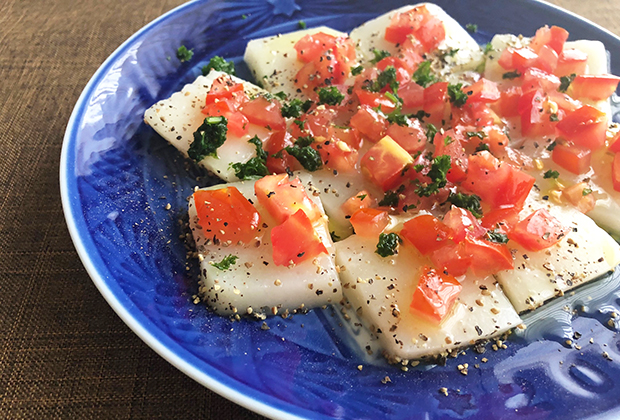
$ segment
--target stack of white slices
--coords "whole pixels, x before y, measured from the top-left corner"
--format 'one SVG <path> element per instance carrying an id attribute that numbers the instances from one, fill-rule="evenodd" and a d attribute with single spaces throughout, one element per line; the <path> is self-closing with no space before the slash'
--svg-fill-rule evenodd
<path id="1" fill-rule="evenodd" d="M 190 225 L 201 261 L 200 293 L 204 301 L 220 315 L 281 315 L 332 304 L 350 306 L 379 340 L 389 360 L 416 359 L 440 354 L 498 336 L 521 324 L 519 313 L 537 308 L 550 299 L 613 270 L 620 261 L 620 247 L 598 224 L 614 234 L 620 234 L 620 224 L 616 215 L 620 209 L 620 194 L 613 189 L 610 178 L 611 159 L 604 151 L 596 152 L 590 173 L 570 179 L 574 184 L 586 176 L 597 197 L 596 206 L 587 216 L 573 207 L 559 204 L 547 198 L 554 186 L 537 171 L 530 171 L 537 181 L 521 213 L 522 218 L 542 207 L 570 228 L 556 244 L 544 250 L 531 252 L 512 241 L 508 242 L 515 268 L 486 276 L 476 275 L 470 271 L 457 278 L 461 292 L 439 323 L 409 309 L 420 278 L 432 271 L 432 261 L 413 247 L 400 245 L 397 253 L 383 257 L 377 253 L 377 239 L 354 234 L 345 205 L 350 200 L 381 197 L 383 192 L 360 171 L 340 173 L 334 170 L 300 171 L 290 174 L 321 214 L 311 222 L 317 239 L 325 249 L 317 256 L 285 264 L 276 264 L 272 249 L 272 231 L 281 223 L 257 195 L 259 189 L 253 180 L 238 180 L 232 165 L 247 162 L 258 155 L 257 147 L 248 140 L 256 137 L 264 144 L 271 135 L 269 128 L 251 123 L 242 137 L 229 132 L 215 156 L 205 156 L 198 163 L 227 183 L 209 187 L 205 191 L 235 187 L 254 207 L 260 218 L 254 241 L 218 241 L 206 228 L 196 210 L 195 194 L 189 201 Z M 243 84 L 246 95 L 252 97 L 285 92 L 287 99 L 307 99 L 306 93 L 295 85 L 295 77 L 304 64 L 297 59 L 295 44 L 307 34 L 325 33 L 343 37 L 348 35 L 323 27 L 249 41 L 245 55 L 246 64 L 264 88 L 217 71 L 211 71 L 169 98 L 158 102 L 145 112 L 145 122 L 186 156 L 205 115 L 201 111 L 214 81 L 224 78 Z M 484 78 L 501 82 L 504 71 L 497 62 L 503 49 L 530 42 L 525 38 L 499 34 L 492 40 L 492 50 L 485 53 L 464 28 L 437 6 L 426 3 L 426 9 L 443 23 L 446 36 L 430 59 L 433 63 L 432 71 L 437 77 L 455 82 L 475 80 L 481 76 L 475 71 L 485 65 Z M 399 45 L 385 41 L 383 35 L 394 15 L 421 5 L 405 7 L 381 16 L 354 29 L 349 35 L 356 47 L 356 60 L 351 65 L 368 65 L 377 50 L 384 50 L 395 56 L 399 55 Z M 565 48 L 580 50 L 588 54 L 588 74 L 607 72 L 607 58 L 603 44 L 597 41 L 566 42 Z M 545 147 L 532 146 L 533 142 L 523 142 L 523 149 L 535 162 L 551 169 L 557 168 Z M 404 222 L 420 215 L 412 212 L 388 217 L 382 234 L 400 233 Z M 611 112 L 607 102 L 593 104 L 605 112 Z M 287 127 L 294 124 L 293 118 L 286 118 Z M 343 85 L 353 86 L 352 76 Z M 361 155 L 369 146 L 362 146 Z M 219 264 L 228 258 L 229 264 Z"/>

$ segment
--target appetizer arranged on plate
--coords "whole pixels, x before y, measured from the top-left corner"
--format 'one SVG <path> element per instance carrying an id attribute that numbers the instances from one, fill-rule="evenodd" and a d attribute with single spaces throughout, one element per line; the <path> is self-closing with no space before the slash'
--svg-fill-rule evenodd
<path id="1" fill-rule="evenodd" d="M 216 69 L 146 111 L 144 121 L 185 155 L 220 178 L 225 183 L 196 190 L 189 201 L 189 219 L 201 265 L 200 295 L 220 315 L 283 316 L 331 304 L 358 316 L 379 341 L 389 361 L 434 357 L 502 334 L 522 324 L 519 314 L 613 270 L 620 261 L 620 248 L 610 234 L 620 234 L 616 215 L 620 200 L 620 130 L 612 123 L 608 101 L 620 79 L 607 73 L 606 51 L 600 41 L 567 41 L 568 32 L 556 26 L 540 28 L 532 38 L 500 35 L 481 48 L 465 29 L 436 5 L 426 3 L 401 8 L 360 25 L 347 34 L 323 27 L 249 41 L 244 58 L 257 82 L 253 84 Z"/>

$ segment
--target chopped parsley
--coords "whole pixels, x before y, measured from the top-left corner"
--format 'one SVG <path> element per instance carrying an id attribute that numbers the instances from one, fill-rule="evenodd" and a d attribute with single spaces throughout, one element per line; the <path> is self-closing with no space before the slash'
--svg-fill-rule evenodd
<path id="1" fill-rule="evenodd" d="M 492 51 L 493 51 L 493 47 L 491 43 L 490 42 L 486 44 L 485 45 L 483 49 L 483 54 L 485 54 L 485 55 Z"/>
<path id="2" fill-rule="evenodd" d="M 290 146 L 283 149 L 298 160 L 301 165 L 307 170 L 312 172 L 322 168 L 322 160 L 318 151 L 310 146 L 315 141 L 311 135 L 306 137 L 299 137 L 296 141 L 294 146 Z"/>
<path id="3" fill-rule="evenodd" d="M 466 133 L 467 137 L 470 138 L 476 137 L 482 140 L 487 137 L 487 134 L 483 131 L 477 131 L 475 132 L 469 131 L 467 132 Z"/>
<path id="4" fill-rule="evenodd" d="M 374 92 L 379 92 L 387 86 L 394 92 L 396 92 L 400 83 L 397 80 L 397 74 L 396 70 L 394 66 L 387 66 L 377 77 L 375 81 L 371 83 L 367 90 Z"/>
<path id="5" fill-rule="evenodd" d="M 400 242 L 402 244 L 402 239 L 394 232 L 386 234 L 382 233 L 379 236 L 379 240 L 376 247 L 376 253 L 385 258 L 386 257 L 397 254 L 397 248 Z"/>
<path id="6" fill-rule="evenodd" d="M 461 82 L 457 84 L 449 84 L 447 90 L 448 95 L 451 103 L 458 107 L 462 107 L 466 102 L 469 96 L 465 92 L 461 91 L 463 86 Z"/>
<path id="7" fill-rule="evenodd" d="M 480 197 L 474 194 L 470 195 L 465 194 L 461 193 L 453 193 L 451 192 L 447 200 L 447 201 L 456 206 L 470 211 L 476 218 L 482 218 L 482 211 L 480 201 Z"/>
<path id="8" fill-rule="evenodd" d="M 331 87 L 321 88 L 318 92 L 319 100 L 319 104 L 324 104 L 331 105 L 335 106 L 340 104 L 345 97 L 345 95 L 340 92 L 335 86 L 329 86 Z"/>
<path id="9" fill-rule="evenodd" d="M 431 61 L 422 61 L 419 65 L 413 75 L 413 79 L 419 86 L 426 87 L 438 81 L 436 76 L 431 73 Z"/>
<path id="10" fill-rule="evenodd" d="M 305 21 L 301 20 L 299 20 L 298 23 L 299 28 L 302 29 L 306 29 L 307 27 L 307 25 Z"/>
<path id="11" fill-rule="evenodd" d="M 573 81 L 577 75 L 574 73 L 568 76 L 564 76 L 560 77 L 560 85 L 558 89 L 561 92 L 566 92 L 570 85 Z"/>
<path id="12" fill-rule="evenodd" d="M 453 140 L 451 136 L 446 136 L 444 139 L 444 146 L 447 146 L 454 142 L 454 138 Z"/>
<path id="13" fill-rule="evenodd" d="M 364 67 L 360 65 L 359 66 L 353 67 L 351 70 L 351 74 L 354 75 L 359 75 L 364 69 Z"/>
<path id="14" fill-rule="evenodd" d="M 220 56 L 213 56 L 207 65 L 202 67 L 202 73 L 205 77 L 212 69 L 218 71 L 224 72 L 235 76 L 235 67 L 233 62 L 226 60 Z"/>
<path id="15" fill-rule="evenodd" d="M 582 196 L 586 196 L 592 193 L 593 192 L 592 189 L 585 187 L 582 191 Z"/>
<path id="16" fill-rule="evenodd" d="M 552 150 L 556 147 L 557 143 L 558 142 L 554 141 L 550 144 L 549 145 L 546 149 L 549 151 L 554 151 Z"/>
<path id="17" fill-rule="evenodd" d="M 287 94 L 282 91 L 281 91 L 274 94 L 272 95 L 283 101 L 287 100 Z"/>
<path id="18" fill-rule="evenodd" d="M 417 164 L 413 167 L 415 171 L 415 172 L 419 173 L 423 170 L 425 166 L 422 164 Z"/>
<path id="19" fill-rule="evenodd" d="M 282 104 L 281 111 L 281 115 L 286 118 L 298 118 L 303 113 L 308 111 L 312 104 L 312 101 L 308 100 L 303 102 L 299 99 L 295 98 L 287 104 L 287 103 Z M 300 129 L 304 129 L 301 126 Z"/>
<path id="20" fill-rule="evenodd" d="M 476 148 L 475 147 L 475 152 L 488 151 L 490 151 L 489 145 L 483 142 L 480 142 Z"/>
<path id="21" fill-rule="evenodd" d="M 442 55 L 442 59 L 444 59 L 447 57 L 454 57 L 459 50 L 458 48 L 456 49 L 450 48 L 446 50 L 444 50 Z"/>
<path id="22" fill-rule="evenodd" d="M 521 77 L 521 73 L 520 73 L 517 71 L 512 71 L 504 73 L 503 72 L 502 78 L 504 79 L 513 80 L 513 79 Z"/>
<path id="23" fill-rule="evenodd" d="M 205 118 L 203 123 L 193 134 L 194 139 L 189 148 L 188 153 L 189 157 L 197 162 L 199 162 L 207 156 L 217 157 L 217 149 L 224 144 L 226 140 L 227 130 L 227 118 L 220 116 L 216 117 L 209 117 Z"/>
<path id="24" fill-rule="evenodd" d="M 214 262 L 211 262 L 211 265 L 220 270 L 224 271 L 229 269 L 231 265 L 235 265 L 238 258 L 239 257 L 231 254 L 221 259 L 223 260 L 218 263 Z"/>
<path id="25" fill-rule="evenodd" d="M 476 24 L 467 23 L 466 26 L 467 31 L 471 32 L 472 33 L 476 33 L 478 30 L 478 25 Z"/>
<path id="26" fill-rule="evenodd" d="M 300 130 L 304 130 L 304 127 L 305 121 L 296 119 L 296 120 L 292 121 L 299 127 Z"/>
<path id="27" fill-rule="evenodd" d="M 387 119 L 389 123 L 394 124 L 396 124 L 400 126 L 407 126 L 408 124 L 408 120 L 407 116 L 401 113 L 401 111 L 400 106 L 396 108 L 392 112 L 387 115 Z"/>
<path id="28" fill-rule="evenodd" d="M 442 155 L 434 158 L 431 167 L 427 175 L 432 181 L 429 185 L 420 185 L 415 191 L 415 193 L 422 197 L 423 196 L 427 197 L 438 192 L 440 188 L 443 188 L 447 182 L 446 176 L 448 171 L 451 167 L 451 159 L 449 155 Z"/>
<path id="29" fill-rule="evenodd" d="M 389 52 L 385 50 L 377 50 L 376 47 L 373 51 L 374 57 L 371 61 L 371 63 L 375 64 L 387 57 L 391 56 L 390 52 Z"/>
<path id="30" fill-rule="evenodd" d="M 246 14 L 242 14 L 241 17 L 243 19 L 247 19 L 248 16 Z"/>
<path id="31" fill-rule="evenodd" d="M 244 180 L 269 175 L 269 171 L 266 166 L 267 154 L 263 149 L 261 140 L 256 136 L 251 139 L 247 142 L 255 144 L 257 157 L 253 157 L 245 163 L 237 162 L 232 164 L 232 168 L 235 170 L 235 174 L 239 179 Z"/>
<path id="32" fill-rule="evenodd" d="M 559 176 L 559 172 L 554 170 L 548 170 L 543 174 L 544 179 L 557 179 Z"/>
<path id="33" fill-rule="evenodd" d="M 418 119 L 420 122 L 424 122 L 424 118 L 431 116 L 423 110 L 419 110 L 417 113 L 413 114 L 410 115 L 410 117 Z"/>
<path id="34" fill-rule="evenodd" d="M 363 201 L 367 196 L 367 194 L 362 194 L 358 196 L 355 197 L 357 198 L 361 201 Z"/>
<path id="35" fill-rule="evenodd" d="M 494 230 L 490 230 L 486 232 L 484 239 L 485 239 L 490 242 L 500 243 L 501 244 L 505 244 L 509 241 L 507 235 L 496 229 Z"/>
<path id="36" fill-rule="evenodd" d="M 184 45 L 181 45 L 177 50 L 176 55 L 177 57 L 181 63 L 191 60 L 194 54 L 193 49 L 188 50 Z"/>
<path id="37" fill-rule="evenodd" d="M 434 138 L 438 131 L 437 127 L 434 124 L 430 123 L 427 126 L 426 134 L 427 140 L 429 143 L 433 144 Z"/>
<path id="38" fill-rule="evenodd" d="M 559 118 L 557 113 L 552 113 L 551 115 L 550 113 L 549 119 L 551 122 L 555 122 L 559 121 Z"/>
<path id="39" fill-rule="evenodd" d="M 381 206 L 397 207 L 399 203 L 399 193 L 395 191 L 388 191 L 384 194 L 384 198 L 378 203 L 380 207 Z"/>

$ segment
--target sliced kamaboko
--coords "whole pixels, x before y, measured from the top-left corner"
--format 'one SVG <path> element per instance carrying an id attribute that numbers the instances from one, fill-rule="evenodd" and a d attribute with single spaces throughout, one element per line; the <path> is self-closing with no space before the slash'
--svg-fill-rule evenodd
<path id="1" fill-rule="evenodd" d="M 555 205 L 542 199 L 536 192 L 532 192 L 520 214 L 522 220 L 540 209 L 544 209 L 563 226 L 563 232 L 559 241 L 550 247 L 536 251 L 529 251 L 511 239 L 508 244 L 514 256 L 514 270 L 500 271 L 496 276 L 504 291 L 518 312 L 534 309 L 542 305 L 546 301 L 584 283 L 597 278 L 614 269 L 620 261 L 620 249 L 617 243 L 588 217 L 577 210 L 566 206 Z M 545 240 L 548 235 L 545 231 L 540 239 Z"/>
<path id="2" fill-rule="evenodd" d="M 369 21 L 354 29 L 350 34 L 351 39 L 356 42 L 361 62 L 367 64 L 375 58 L 374 51 L 386 51 L 395 56 L 399 56 L 401 44 L 394 43 L 386 40 L 386 30 L 390 25 L 394 16 L 418 8 L 424 12 L 427 11 L 444 25 L 445 38 L 429 56 L 433 61 L 433 70 L 439 75 L 446 78 L 450 81 L 457 81 L 459 77 L 457 73 L 470 70 L 474 70 L 483 62 L 484 58 L 480 47 L 465 29 L 454 19 L 438 6 L 430 3 L 420 3 L 420 4 L 405 6 L 387 13 Z"/>
<path id="3" fill-rule="evenodd" d="M 170 98 L 158 102 L 145 112 L 144 121 L 166 140 L 187 157 L 190 146 L 194 140 L 194 133 L 203 123 L 207 116 L 201 112 L 205 105 L 205 99 L 216 79 L 223 78 L 238 83 L 242 83 L 245 93 L 249 96 L 254 96 L 266 92 L 250 83 L 224 73 L 212 70 L 207 76 L 199 76 L 193 83 L 185 85 L 181 91 L 173 94 Z M 248 133 L 240 137 L 236 136 L 228 131 L 226 140 L 223 145 L 217 148 L 217 157 L 207 156 L 198 163 L 225 181 L 234 181 L 239 179 L 235 175 L 235 170 L 231 167 L 231 163 L 240 162 L 246 162 L 256 155 L 256 146 L 248 141 L 256 135 L 263 141 L 269 137 L 270 131 L 264 127 L 253 124 L 248 124 Z"/>
<path id="4" fill-rule="evenodd" d="M 322 26 L 315 28 L 307 29 L 285 34 L 252 40 L 248 44 L 245 51 L 244 59 L 251 71 L 256 81 L 260 82 L 265 89 L 272 93 L 284 92 L 290 99 L 307 97 L 295 83 L 297 74 L 306 63 L 298 59 L 295 44 L 305 36 L 323 33 L 337 38 L 347 36 L 347 34 Z"/>
<path id="5" fill-rule="evenodd" d="M 415 311 L 409 310 L 421 275 L 422 267 L 430 265 L 430 261 L 410 246 L 401 245 L 397 255 L 382 257 L 376 253 L 377 239 L 353 236 L 336 243 L 337 259 L 345 297 L 355 311 L 378 338 L 388 360 L 417 359 L 443 354 L 452 349 L 472 345 L 479 341 L 497 336 L 520 324 L 521 320 L 493 277 L 478 278 L 469 274 L 457 278 L 462 287 L 456 300 L 440 323 L 435 322 Z"/>
<path id="6" fill-rule="evenodd" d="M 266 315 L 275 314 L 286 314 L 339 302 L 343 296 L 334 261 L 334 246 L 331 240 L 320 199 L 312 194 L 308 195 L 319 217 L 311 223 L 314 230 L 326 252 L 321 252 L 316 256 L 294 264 L 275 265 L 273 257 L 272 231 L 280 226 L 266 208 L 260 204 L 255 193 L 255 183 L 250 181 L 243 181 L 210 187 L 205 190 L 214 190 L 226 187 L 234 187 L 251 203 L 261 217 L 256 231 L 255 238 L 247 243 L 217 240 L 217 232 L 207 231 L 198 218 L 194 196 L 189 201 L 189 219 L 201 266 L 200 294 L 204 301 L 219 314 L 225 315 L 244 314 Z M 228 266 L 220 262 L 235 261 Z M 289 238 L 294 242 L 300 238 Z"/>

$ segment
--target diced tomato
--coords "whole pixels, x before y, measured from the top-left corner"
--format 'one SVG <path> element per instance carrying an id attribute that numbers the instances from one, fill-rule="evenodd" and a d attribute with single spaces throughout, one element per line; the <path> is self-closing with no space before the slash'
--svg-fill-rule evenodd
<path id="1" fill-rule="evenodd" d="M 612 177 L 613 187 L 615 191 L 620 191 L 620 153 L 616 153 L 612 162 Z"/>
<path id="2" fill-rule="evenodd" d="M 516 70 L 521 73 L 526 69 L 531 67 L 535 67 L 538 61 L 539 57 L 533 50 L 527 47 L 516 49 L 509 47 L 503 51 L 498 62 L 500 66 L 507 70 Z"/>
<path id="3" fill-rule="evenodd" d="M 433 252 L 430 256 L 431 261 L 436 268 L 442 272 L 454 276 L 460 276 L 465 274 L 471 265 L 472 255 L 465 250 L 466 243 L 462 242 L 458 244 L 451 241 L 442 248 Z"/>
<path id="4" fill-rule="evenodd" d="M 318 207 L 308 196 L 299 179 L 295 178 L 291 180 L 287 174 L 279 174 L 264 177 L 256 181 L 254 187 L 256 196 L 259 202 L 275 220 L 279 225 L 299 210 L 303 210 L 309 218 L 311 222 L 318 220 L 322 215 Z"/>
<path id="5" fill-rule="evenodd" d="M 318 32 L 320 33 L 308 34 L 301 38 L 294 46 L 294 47 L 297 52 L 297 59 L 305 63 L 308 63 L 317 60 L 325 51 L 333 49 L 336 45 L 336 37 L 322 32 Z"/>
<path id="6" fill-rule="evenodd" d="M 271 173 L 281 174 L 286 172 L 287 168 L 290 170 L 298 170 L 302 168 L 297 159 L 287 153 L 283 148 L 293 146 L 294 142 L 292 137 L 287 131 L 274 131 L 265 144 L 265 150 L 268 155 L 266 162 L 266 166 Z M 275 154 L 280 154 L 282 157 L 274 157 Z"/>
<path id="7" fill-rule="evenodd" d="M 318 151 L 325 167 L 341 172 L 350 172 L 356 169 L 356 165 L 358 160 L 358 154 L 357 150 L 353 149 L 346 143 L 340 140 L 334 139 L 326 139 L 321 137 L 317 137 L 315 143 L 311 146 Z"/>
<path id="8" fill-rule="evenodd" d="M 535 65 L 542 70 L 549 73 L 553 73 L 556 69 L 558 65 L 559 58 L 557 53 L 549 46 L 545 45 L 541 49 L 538 53 L 539 57 Z"/>
<path id="9" fill-rule="evenodd" d="M 455 235 L 451 228 L 441 221 L 432 215 L 425 214 L 416 217 L 404 223 L 403 228 L 400 233 L 400 236 L 411 244 L 423 255 L 428 255 L 440 249 L 449 243 L 451 243 L 450 238 Z"/>
<path id="10" fill-rule="evenodd" d="M 588 54 L 576 49 L 566 49 L 559 55 L 558 64 L 554 74 L 559 77 L 566 76 L 573 74 L 584 74 L 586 71 Z"/>
<path id="11" fill-rule="evenodd" d="M 286 122 L 284 118 L 281 114 L 281 106 L 279 102 L 275 100 L 267 100 L 264 96 L 259 96 L 254 99 L 242 104 L 239 110 L 251 123 L 273 130 L 282 130 L 286 129 Z"/>
<path id="12" fill-rule="evenodd" d="M 395 141 L 409 153 L 412 154 L 424 149 L 426 144 L 426 134 L 420 123 L 416 118 L 412 120 L 409 120 L 407 125 L 403 126 L 396 124 L 390 124 L 387 131 L 387 135 L 391 137 Z"/>
<path id="13" fill-rule="evenodd" d="M 304 121 L 304 132 L 298 131 L 299 127 L 296 124 L 292 125 L 293 130 L 290 130 L 294 136 L 306 136 L 310 135 L 316 137 L 330 137 L 330 131 L 332 126 L 332 122 L 337 118 L 337 111 L 332 107 L 325 106 L 313 109 L 308 112 L 308 113 L 301 116 L 299 120 Z"/>
<path id="14" fill-rule="evenodd" d="M 389 223 L 389 217 L 387 211 L 371 208 L 362 208 L 355 212 L 351 217 L 350 221 L 356 233 L 354 234 L 365 237 L 378 237 Z"/>
<path id="15" fill-rule="evenodd" d="M 558 117 L 563 117 L 562 112 L 567 113 L 573 112 L 582 106 L 581 102 L 577 100 L 572 98 L 567 94 L 556 91 L 549 91 L 547 94 L 548 101 L 552 101 L 559 107 Z"/>
<path id="16" fill-rule="evenodd" d="M 569 114 L 558 123 L 556 127 L 559 135 L 578 146 L 592 150 L 596 150 L 604 145 L 606 137 L 607 123 L 607 117 L 605 113 L 589 105 L 583 105 L 582 107 Z"/>
<path id="17" fill-rule="evenodd" d="M 322 253 L 327 253 L 327 249 L 315 231 L 311 221 L 303 210 L 299 210 L 286 219 L 282 224 L 273 227 L 271 234 L 271 238 L 273 249 L 273 260 L 275 265 L 286 266 L 299 263 L 316 257 Z"/>
<path id="18" fill-rule="evenodd" d="M 433 323 L 438 324 L 448 315 L 462 288 L 461 284 L 452 276 L 441 273 L 429 266 L 425 266 L 420 269 L 418 284 L 413 296 L 410 308 L 411 312 L 428 320 Z"/>
<path id="19" fill-rule="evenodd" d="M 539 251 L 555 244 L 565 235 L 567 228 L 563 226 L 559 220 L 553 216 L 545 209 L 539 209 L 518 223 L 510 234 L 510 239 L 514 240 L 526 249 L 530 251 Z"/>
<path id="20" fill-rule="evenodd" d="M 608 142 L 609 146 L 608 150 L 615 153 L 620 151 L 620 131 L 617 131 L 614 135 Z"/>
<path id="21" fill-rule="evenodd" d="M 417 39 L 413 38 L 407 38 L 407 40 L 401 44 L 400 48 L 398 52 L 397 56 L 403 63 L 406 67 L 409 73 L 413 73 L 421 62 L 424 61 L 423 55 L 424 53 L 424 47 Z"/>
<path id="22" fill-rule="evenodd" d="M 501 92 L 500 100 L 496 104 L 495 110 L 496 109 L 502 117 L 509 117 L 520 116 L 518 108 L 519 101 L 523 93 L 521 87 L 517 86 L 512 86 Z"/>
<path id="23" fill-rule="evenodd" d="M 425 90 L 423 87 L 412 81 L 408 83 L 404 84 L 399 87 L 398 91 L 398 95 L 403 101 L 403 111 L 407 112 L 411 112 L 422 109 L 424 106 L 424 94 Z"/>
<path id="24" fill-rule="evenodd" d="M 519 102 L 518 106 L 521 117 L 521 123 L 522 135 L 530 137 L 543 137 L 555 134 L 555 126 L 557 123 L 551 120 L 551 114 L 544 107 L 543 103 L 545 99 L 544 93 L 540 90 L 534 90 L 523 94 Z"/>
<path id="25" fill-rule="evenodd" d="M 329 138 L 330 138 L 342 141 L 348 145 L 355 150 L 359 150 L 362 145 L 362 140 L 360 135 L 358 131 L 354 129 L 349 127 L 344 127 L 331 125 L 329 128 Z"/>
<path id="26" fill-rule="evenodd" d="M 491 127 L 486 131 L 487 137 L 482 141 L 489 146 L 490 152 L 494 155 L 499 155 L 503 153 L 508 145 L 509 145 L 510 141 L 505 132 L 496 127 Z"/>
<path id="27" fill-rule="evenodd" d="M 368 150 L 361 160 L 361 167 L 364 174 L 376 185 L 380 187 L 384 192 L 399 186 L 405 178 L 405 169 L 414 162 L 411 155 L 398 144 L 388 136 L 386 136 Z"/>
<path id="28" fill-rule="evenodd" d="M 509 249 L 505 244 L 496 243 L 481 239 L 473 238 L 468 238 L 465 242 L 465 251 L 471 255 L 471 263 L 470 268 L 475 275 L 482 278 L 496 273 L 503 270 L 508 270 L 514 268 L 513 258 Z"/>
<path id="29" fill-rule="evenodd" d="M 385 39 L 389 42 L 400 44 L 407 40 L 409 35 L 413 35 L 423 45 L 423 52 L 429 52 L 435 49 L 445 37 L 445 29 L 443 23 L 438 19 L 431 15 L 426 7 L 423 5 L 402 13 L 396 13 L 392 18 L 390 25 L 386 28 Z"/>
<path id="30" fill-rule="evenodd" d="M 198 221 L 206 237 L 212 240 L 229 241 L 235 244 L 239 242 L 247 244 L 257 237 L 258 229 L 261 219 L 257 210 L 240 192 L 236 187 L 227 187 L 215 190 L 198 190 L 193 195 Z"/>
<path id="31" fill-rule="evenodd" d="M 396 105 L 395 103 L 386 97 L 383 93 L 371 92 L 364 89 L 360 89 L 355 91 L 361 105 L 366 105 L 372 108 L 376 108 L 380 107 L 381 111 L 385 113 L 390 113 L 395 109 Z"/>
<path id="32" fill-rule="evenodd" d="M 208 104 L 202 111 L 203 115 L 215 117 L 222 116 L 227 118 L 227 128 L 230 133 L 231 134 L 238 137 L 242 137 L 249 132 L 249 121 L 242 113 L 232 110 L 233 106 L 230 104 L 230 100 L 224 99 L 210 104 Z"/>
<path id="33" fill-rule="evenodd" d="M 545 71 L 535 68 L 529 68 L 523 73 L 522 80 L 522 91 L 527 92 L 540 89 L 545 92 L 554 91 L 558 89 L 561 83 L 559 78 Z"/>
<path id="34" fill-rule="evenodd" d="M 462 208 L 453 206 L 446 214 L 443 221 L 445 225 L 452 229 L 453 235 L 451 238 L 454 242 L 459 243 L 465 240 L 466 236 L 469 238 L 481 238 L 486 233 L 486 229 L 482 227 L 479 221 L 474 217 L 470 211 Z"/>
<path id="35" fill-rule="evenodd" d="M 582 99 L 589 99 L 595 101 L 607 100 L 616 90 L 619 82 L 620 82 L 620 77 L 612 75 L 577 75 L 571 84 L 572 94 L 574 97 Z"/>
<path id="36" fill-rule="evenodd" d="M 411 68 L 408 64 L 404 62 L 400 59 L 394 56 L 389 56 L 384 58 L 375 65 L 377 69 L 383 72 L 388 66 L 393 66 L 396 70 L 396 78 L 398 82 L 402 84 L 411 81 L 411 74 L 415 69 Z"/>
<path id="37" fill-rule="evenodd" d="M 447 92 L 448 82 L 438 82 L 427 87 L 424 91 L 424 111 L 430 115 L 427 120 L 429 122 L 436 125 L 443 125 L 442 122 L 449 120 L 451 107 L 448 98 Z"/>
<path id="38" fill-rule="evenodd" d="M 480 102 L 469 103 L 469 102 L 460 107 L 456 107 L 452 109 L 452 125 L 455 126 L 461 125 L 466 126 L 472 126 L 477 128 L 490 126 L 494 124 L 500 124 L 501 122 L 500 118 L 491 109 L 487 104 Z"/>
<path id="39" fill-rule="evenodd" d="M 387 121 L 385 117 L 372 109 L 369 105 L 362 105 L 355 115 L 350 119 L 350 126 L 354 128 L 373 142 L 379 141 L 385 134 L 387 130 Z"/>
<path id="40" fill-rule="evenodd" d="M 562 53 L 564 45 L 569 35 L 568 31 L 560 27 L 554 26 L 550 28 L 547 26 L 541 27 L 543 28 L 538 29 L 529 46 L 536 52 L 539 52 L 543 46 L 548 46 L 558 54 Z"/>
<path id="41" fill-rule="evenodd" d="M 221 76 L 214 80 L 206 97 L 205 105 L 208 105 L 219 101 L 225 99 L 231 100 L 232 108 L 231 110 L 235 110 L 239 105 L 247 100 L 247 96 L 244 91 L 244 87 L 242 83 L 236 83 L 228 76 Z"/>
<path id="42" fill-rule="evenodd" d="M 451 167 L 447 174 L 448 181 L 457 183 L 464 180 L 467 175 L 467 166 L 468 160 L 461 142 L 462 138 L 461 134 L 458 133 L 451 129 L 444 132 L 443 134 L 439 133 L 436 134 L 434 140 L 435 149 L 434 156 L 448 155 L 451 159 Z"/>
<path id="43" fill-rule="evenodd" d="M 497 83 L 491 81 L 484 78 L 482 78 L 470 86 L 463 87 L 462 89 L 468 96 L 467 103 L 480 102 L 487 103 L 491 103 L 496 101 L 500 99 L 501 95 L 497 85 Z"/>
<path id="44" fill-rule="evenodd" d="M 357 211 L 361 209 L 370 207 L 373 203 L 373 201 L 369 194 L 367 190 L 361 190 L 355 195 L 346 200 L 342 205 L 341 208 L 345 216 L 351 216 Z"/>
<path id="45" fill-rule="evenodd" d="M 504 208 L 497 208 L 485 213 L 482 218 L 481 222 L 482 226 L 490 230 L 497 229 L 506 234 L 511 231 L 519 220 L 519 215 L 520 209 L 516 207 L 508 207 Z"/>
<path id="46" fill-rule="evenodd" d="M 533 177 L 519 170 L 506 162 L 501 163 L 487 151 L 483 151 L 469 157 L 467 179 L 461 184 L 464 188 L 478 195 L 482 200 L 493 208 L 509 207 L 513 206 L 518 208 L 522 207 L 535 181 Z"/>
<path id="47" fill-rule="evenodd" d="M 590 211 L 595 207 L 596 199 L 589 188 L 587 183 L 581 182 L 566 188 L 562 192 L 562 198 L 564 199 L 574 206 L 583 213 L 586 213 Z"/>
<path id="48" fill-rule="evenodd" d="M 552 151 L 552 160 L 560 166 L 575 174 L 582 174 L 587 172 L 590 168 L 591 154 L 591 150 L 580 148 L 580 147 L 568 144 L 557 144 Z"/>

